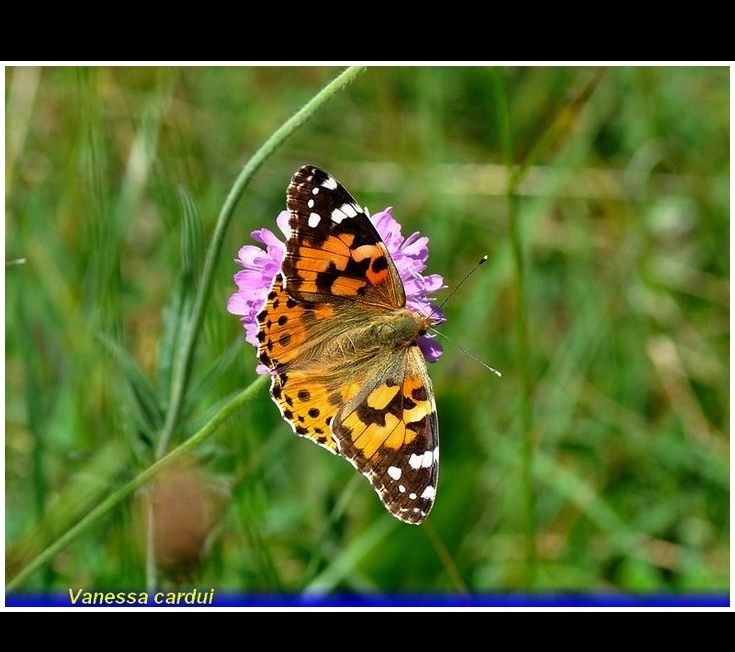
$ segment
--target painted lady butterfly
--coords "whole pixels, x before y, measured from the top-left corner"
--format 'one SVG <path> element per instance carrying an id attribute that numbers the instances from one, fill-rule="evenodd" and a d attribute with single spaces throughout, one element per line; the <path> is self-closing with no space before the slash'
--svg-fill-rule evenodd
<path id="1" fill-rule="evenodd" d="M 433 324 L 432 318 L 406 307 L 406 292 L 392 257 L 368 216 L 343 186 L 325 171 L 306 165 L 295 173 L 286 191 L 291 231 L 280 272 L 274 278 L 264 307 L 257 317 L 258 360 L 269 369 L 272 377 L 271 396 L 294 432 L 347 459 L 354 467 L 368 478 L 387 510 L 399 520 L 416 525 L 425 520 L 435 501 L 438 475 L 438 426 L 434 395 L 419 340 Z"/>

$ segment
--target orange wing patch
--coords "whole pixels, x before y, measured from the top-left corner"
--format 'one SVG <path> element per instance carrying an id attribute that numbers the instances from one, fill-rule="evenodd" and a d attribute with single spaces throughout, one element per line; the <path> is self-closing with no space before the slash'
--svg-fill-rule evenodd
<path id="1" fill-rule="evenodd" d="M 257 316 L 259 325 L 258 336 L 259 343 L 258 358 L 261 363 L 273 370 L 298 358 L 309 341 L 309 331 L 317 322 L 329 319 L 334 315 L 334 309 L 328 304 L 311 305 L 298 302 L 289 296 L 283 288 L 283 278 L 281 274 L 277 274 L 272 283 L 265 306 Z"/>
<path id="2" fill-rule="evenodd" d="M 326 386 L 314 382 L 311 376 L 302 372 L 285 372 L 273 376 L 271 389 L 271 393 L 279 408 L 283 417 L 292 427 L 295 434 L 309 438 L 334 453 L 338 452 L 332 434 L 331 425 L 340 405 L 340 397 L 329 390 Z"/>

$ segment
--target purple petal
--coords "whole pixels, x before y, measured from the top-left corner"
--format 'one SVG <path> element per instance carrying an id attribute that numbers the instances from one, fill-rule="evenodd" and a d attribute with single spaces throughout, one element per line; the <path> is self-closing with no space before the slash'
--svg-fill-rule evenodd
<path id="1" fill-rule="evenodd" d="M 436 362 L 443 353 L 443 349 L 440 343 L 436 341 L 433 337 L 426 335 L 418 337 L 418 344 L 427 362 Z"/>
<path id="2" fill-rule="evenodd" d="M 250 309 L 247 300 L 238 292 L 231 295 L 228 300 L 227 309 L 231 314 L 240 315 L 240 316 L 248 314 Z"/>
<path id="3" fill-rule="evenodd" d="M 283 211 L 276 217 L 276 222 L 279 228 L 283 234 L 286 241 L 290 238 L 291 234 L 290 221 L 290 215 L 289 211 Z"/>

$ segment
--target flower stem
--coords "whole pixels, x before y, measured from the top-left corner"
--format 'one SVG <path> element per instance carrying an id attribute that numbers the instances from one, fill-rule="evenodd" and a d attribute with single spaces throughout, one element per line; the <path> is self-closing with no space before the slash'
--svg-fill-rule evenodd
<path id="1" fill-rule="evenodd" d="M 524 545 L 525 571 L 525 587 L 534 590 L 537 580 L 536 520 L 534 494 L 534 453 L 535 447 L 531 398 L 532 391 L 529 340 L 530 325 L 528 320 L 526 280 L 529 273 L 524 258 L 523 234 L 519 188 L 531 166 L 554 146 L 558 147 L 571 132 L 571 127 L 605 73 L 605 68 L 598 68 L 580 92 L 575 96 L 554 115 L 548 127 L 542 132 L 529 152 L 521 161 L 516 163 L 513 151 L 512 132 L 508 102 L 502 71 L 497 70 L 494 77 L 495 94 L 498 107 L 498 126 L 503 156 L 508 173 L 508 224 L 514 267 L 514 282 L 517 305 L 515 319 L 518 362 L 517 368 L 519 387 L 519 413 L 522 438 L 521 461 L 522 505 L 521 515 Z"/>
<path id="2" fill-rule="evenodd" d="M 175 368 L 170 400 L 165 422 L 156 449 L 156 459 L 161 458 L 165 453 L 172 435 L 177 425 L 188 383 L 196 341 L 200 332 L 206 304 L 209 297 L 215 269 L 225 235 L 239 198 L 257 170 L 289 136 L 301 126 L 324 104 L 363 71 L 365 67 L 349 67 L 326 86 L 279 128 L 271 136 L 245 164 L 233 185 L 219 214 L 207 253 L 202 274 L 191 317 L 187 324 L 182 351 Z"/>
<path id="3" fill-rule="evenodd" d="M 257 395 L 269 378 L 267 375 L 262 375 L 236 396 L 203 427 L 195 434 L 173 450 L 140 473 L 135 478 L 113 493 L 43 551 L 6 584 L 6 592 L 16 588 L 66 546 L 87 530 L 105 514 L 146 483 L 157 473 L 170 465 L 195 448 L 216 431 L 219 426 L 248 401 Z"/>
<path id="4" fill-rule="evenodd" d="M 519 387 L 519 412 L 522 440 L 521 467 L 522 507 L 521 514 L 523 535 L 525 588 L 529 590 L 535 588 L 537 558 L 535 536 L 535 516 L 533 486 L 533 449 L 529 357 L 528 353 L 529 329 L 526 307 L 525 269 L 519 207 L 518 186 L 521 177 L 515 172 L 511 125 L 504 79 L 501 71 L 497 71 L 494 78 L 498 112 L 499 131 L 503 157 L 508 173 L 508 226 L 514 266 L 514 286 L 516 298 L 515 320 L 517 348 L 517 372 Z"/>
<path id="5" fill-rule="evenodd" d="M 245 164 L 235 181 L 220 211 L 208 249 L 201 278 L 190 319 L 185 322 L 184 342 L 180 354 L 177 358 L 172 382 L 170 400 L 164 424 L 156 446 L 156 459 L 161 459 L 168 448 L 172 436 L 176 428 L 188 385 L 192 366 L 193 354 L 200 331 L 213 280 L 215 267 L 220 254 L 224 237 L 240 197 L 257 170 L 288 137 L 308 120 L 327 100 L 340 91 L 362 71 L 363 67 L 352 67 L 345 70 L 326 86 L 279 128 L 268 139 Z M 146 564 L 147 584 L 150 590 L 155 584 L 156 576 L 155 554 L 152 535 L 154 526 L 151 513 L 149 513 Z"/>

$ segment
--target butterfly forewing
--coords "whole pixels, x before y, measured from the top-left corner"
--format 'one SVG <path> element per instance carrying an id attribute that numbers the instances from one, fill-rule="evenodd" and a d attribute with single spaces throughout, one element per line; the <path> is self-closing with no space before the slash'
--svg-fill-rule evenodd
<path id="1" fill-rule="evenodd" d="M 357 301 L 397 308 L 405 304 L 405 293 L 394 264 L 384 244 L 365 211 L 342 185 L 321 169 L 311 166 L 304 166 L 295 173 L 287 190 L 287 205 L 291 214 L 290 225 L 292 231 L 283 265 L 287 289 L 295 296 L 312 301 L 328 301 L 330 297 L 345 296 Z"/>

